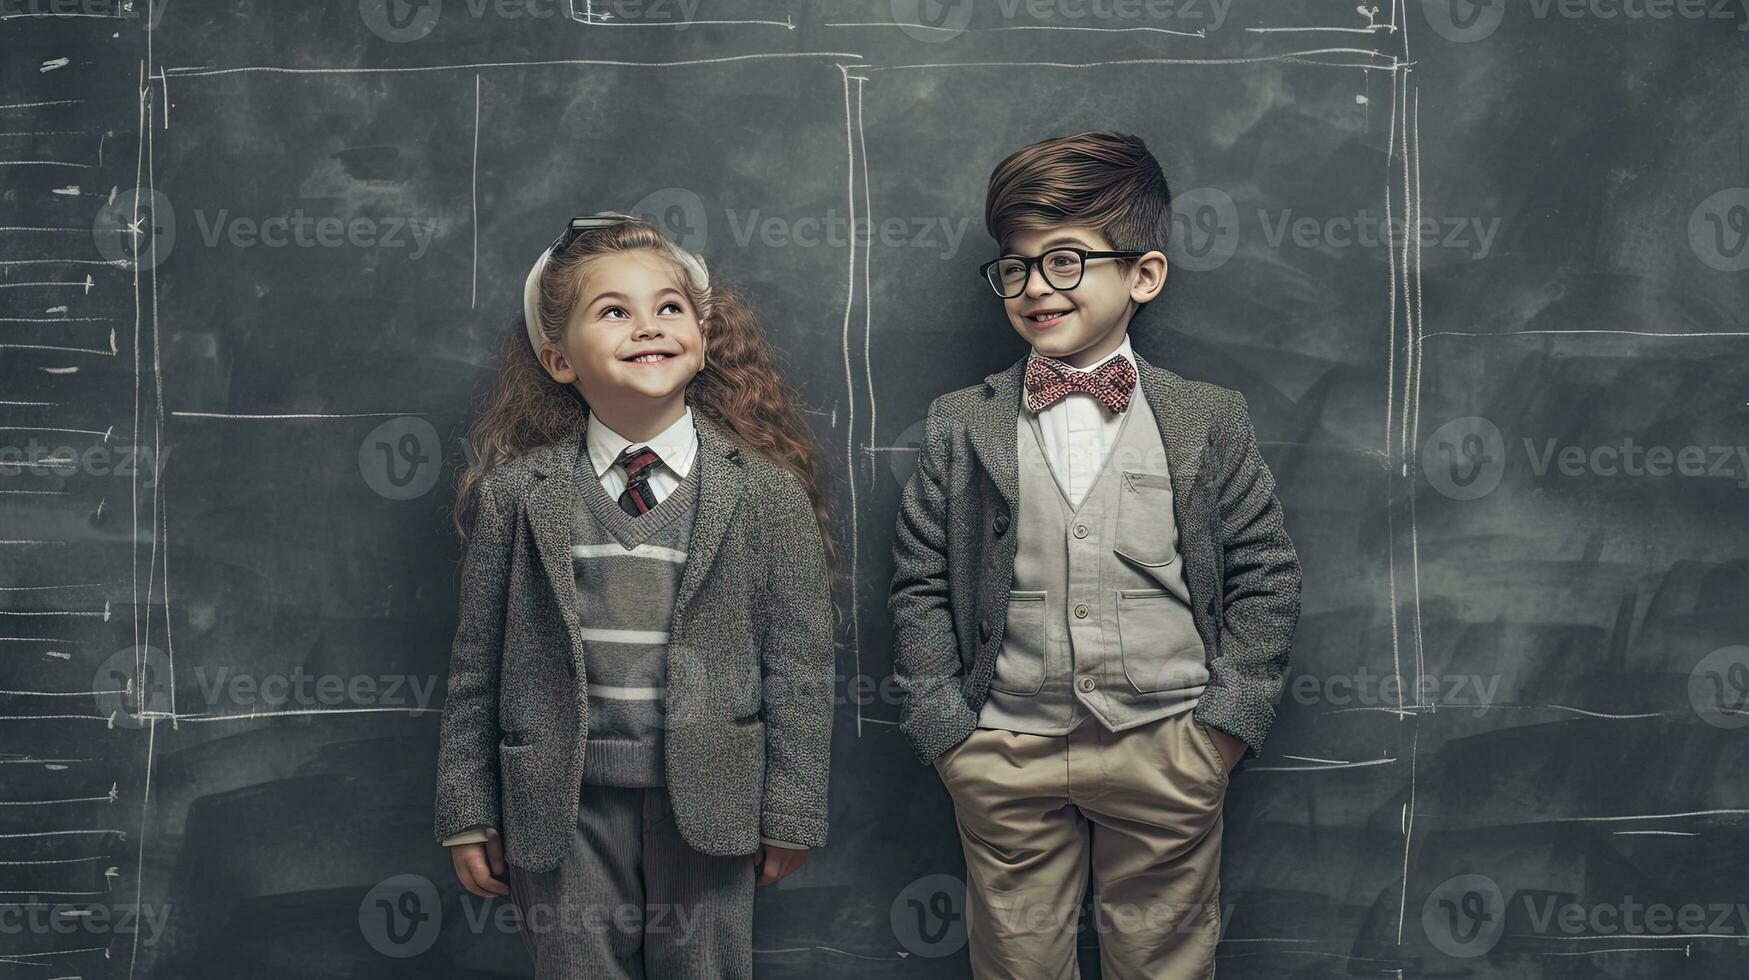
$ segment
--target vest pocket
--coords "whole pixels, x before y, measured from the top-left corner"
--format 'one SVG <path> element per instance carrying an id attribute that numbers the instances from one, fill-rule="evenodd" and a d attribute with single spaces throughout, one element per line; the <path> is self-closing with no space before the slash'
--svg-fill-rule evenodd
<path id="1" fill-rule="evenodd" d="M 1173 615 L 1176 598 L 1165 589 L 1119 589 L 1117 593 L 1117 623 L 1121 659 L 1126 678 L 1138 693 L 1156 693 L 1185 687 L 1185 681 L 1174 668 L 1177 659 L 1168 643 L 1174 628 Z"/>
<path id="2" fill-rule="evenodd" d="M 1122 471 L 1122 483 L 1117 502 L 1116 538 L 1113 549 L 1116 554 L 1139 565 L 1155 568 L 1170 565 L 1178 556 L 1176 545 L 1177 537 L 1171 485 L 1168 475 Z"/>
<path id="3" fill-rule="evenodd" d="M 1003 644 L 998 654 L 990 686 L 994 690 L 1013 695 L 1035 696 L 1043 687 L 1047 671 L 1046 654 L 1048 643 L 1044 613 L 1047 593 L 1043 590 L 1010 590 L 1008 599 Z"/>

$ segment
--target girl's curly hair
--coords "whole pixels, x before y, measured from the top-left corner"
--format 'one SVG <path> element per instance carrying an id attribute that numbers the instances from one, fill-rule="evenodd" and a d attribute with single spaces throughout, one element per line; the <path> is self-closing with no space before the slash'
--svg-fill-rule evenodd
<path id="1" fill-rule="evenodd" d="M 626 221 L 581 233 L 564 252 L 550 260 L 539 281 L 539 330 L 546 340 L 556 343 L 582 293 L 595 258 L 645 249 L 668 259 L 700 319 L 707 347 L 706 366 L 689 382 L 685 398 L 690 408 L 726 425 L 746 444 L 794 473 L 809 493 L 831 563 L 837 555 L 817 443 L 793 388 L 783 380 L 751 308 L 743 296 L 731 287 L 711 285 L 703 261 L 674 243 L 649 221 L 603 212 Z M 590 410 L 577 388 L 554 381 L 535 357 L 521 316 L 504 333 L 496 359 L 496 383 L 468 433 L 469 459 L 459 478 L 452 518 L 458 535 L 467 538 L 465 515 L 474 507 L 478 483 L 491 469 L 521 452 L 573 435 L 580 416 Z"/>

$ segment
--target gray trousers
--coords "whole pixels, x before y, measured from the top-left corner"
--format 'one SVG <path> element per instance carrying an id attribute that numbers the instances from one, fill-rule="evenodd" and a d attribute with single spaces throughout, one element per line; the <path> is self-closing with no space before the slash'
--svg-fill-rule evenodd
<path id="1" fill-rule="evenodd" d="M 752 856 L 717 857 L 695 851 L 680 837 L 666 790 L 592 786 L 584 786 L 571 851 L 556 869 L 539 873 L 508 865 L 508 883 L 512 900 L 519 911 L 519 929 L 534 961 L 536 980 L 670 980 L 744 980 L 752 975 L 751 941 L 754 873 Z"/>

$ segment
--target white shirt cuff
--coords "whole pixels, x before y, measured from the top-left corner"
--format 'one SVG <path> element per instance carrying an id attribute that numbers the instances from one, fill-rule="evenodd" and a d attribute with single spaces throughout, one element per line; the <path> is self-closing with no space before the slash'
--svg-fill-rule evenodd
<path id="1" fill-rule="evenodd" d="M 482 825 L 477 827 L 462 831 L 445 838 L 441 842 L 443 846 L 448 847 L 468 843 L 481 843 L 499 835 L 495 827 Z"/>

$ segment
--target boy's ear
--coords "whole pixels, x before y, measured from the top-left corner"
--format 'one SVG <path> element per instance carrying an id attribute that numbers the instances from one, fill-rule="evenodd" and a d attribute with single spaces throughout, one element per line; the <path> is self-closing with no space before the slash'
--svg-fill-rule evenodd
<path id="1" fill-rule="evenodd" d="M 1151 250 L 1135 260 L 1134 276 L 1130 291 L 1131 299 L 1138 304 L 1145 304 L 1154 299 L 1162 289 L 1168 272 L 1168 261 L 1164 253 L 1158 250 Z"/>
<path id="2" fill-rule="evenodd" d="M 537 356 L 540 363 L 553 380 L 561 384 L 570 385 L 577 381 L 577 373 L 562 350 L 549 342 L 543 345 Z"/>

